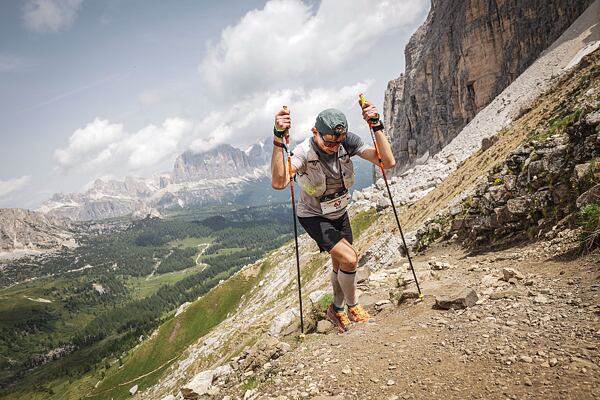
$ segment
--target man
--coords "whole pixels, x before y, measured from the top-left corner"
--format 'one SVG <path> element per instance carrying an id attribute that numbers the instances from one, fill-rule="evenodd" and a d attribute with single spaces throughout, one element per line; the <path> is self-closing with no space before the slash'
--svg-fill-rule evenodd
<path id="1" fill-rule="evenodd" d="M 308 138 L 294 149 L 292 159 L 292 170 L 302 190 L 297 209 L 298 220 L 307 232 L 317 243 L 320 250 L 330 252 L 332 263 L 331 281 L 333 288 L 333 301 L 328 308 L 327 315 L 341 333 L 346 331 L 351 322 L 368 322 L 370 316 L 356 300 L 356 272 L 358 257 L 352 245 L 352 232 L 346 208 L 350 199 L 348 191 L 354 182 L 354 174 L 351 157 L 356 155 L 379 166 L 375 148 L 364 144 L 361 138 L 353 133 L 349 132 L 346 117 L 341 111 L 334 109 L 327 109 L 318 114 L 312 131 L 313 136 Z M 291 125 L 290 112 L 285 108 L 276 113 L 274 131 L 274 145 L 271 164 L 273 188 L 280 190 L 285 188 L 289 182 L 289 175 L 285 158 L 283 141 Z M 371 123 L 385 168 L 392 168 L 396 163 L 383 129 L 377 109 L 369 102 L 365 101 L 362 107 L 363 118 Z M 347 314 L 344 305 L 348 307 Z"/>

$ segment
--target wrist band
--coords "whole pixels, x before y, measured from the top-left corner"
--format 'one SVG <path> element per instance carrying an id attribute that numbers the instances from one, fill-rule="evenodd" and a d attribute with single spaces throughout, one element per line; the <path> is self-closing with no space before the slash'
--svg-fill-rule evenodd
<path id="1" fill-rule="evenodd" d="M 281 148 L 285 148 L 285 145 L 282 143 L 275 140 L 273 142 L 274 146 L 280 147 Z"/>
<path id="2" fill-rule="evenodd" d="M 283 139 L 285 135 L 286 130 L 281 131 L 276 128 L 278 127 L 274 126 L 273 131 L 274 135 L 279 138 Z"/>
<path id="3" fill-rule="evenodd" d="M 380 121 L 378 125 L 374 126 L 372 126 L 373 133 L 374 132 L 376 132 L 384 129 L 384 126 L 382 122 Z"/>

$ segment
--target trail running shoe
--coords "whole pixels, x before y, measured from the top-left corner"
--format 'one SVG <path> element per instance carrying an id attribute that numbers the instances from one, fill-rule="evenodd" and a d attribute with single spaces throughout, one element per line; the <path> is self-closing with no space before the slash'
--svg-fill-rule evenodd
<path id="1" fill-rule="evenodd" d="M 356 322 L 368 322 L 370 318 L 370 316 L 359 303 L 354 306 L 350 307 L 348 307 L 348 313 L 351 321 Z"/>
<path id="2" fill-rule="evenodd" d="M 337 311 L 334 309 L 333 304 L 330 304 L 327 310 L 327 316 L 338 330 L 342 333 L 347 331 L 350 322 L 346 313 L 345 310 Z"/>

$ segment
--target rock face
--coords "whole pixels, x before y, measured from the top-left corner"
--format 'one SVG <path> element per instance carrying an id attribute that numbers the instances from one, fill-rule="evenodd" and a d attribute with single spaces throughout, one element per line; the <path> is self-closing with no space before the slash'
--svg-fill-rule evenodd
<path id="1" fill-rule="evenodd" d="M 512 82 L 591 4 L 591 0 L 568 1 L 560 0 L 522 2 L 517 0 L 503 0 L 491 1 L 471 0 L 460 2 L 438 1 L 434 0 L 426 22 L 414 33 L 405 49 L 406 72 L 397 79 L 390 82 L 386 91 L 384 108 L 385 122 L 397 163 L 395 172 L 400 173 L 414 164 L 417 159 L 426 153 L 434 155 L 453 139 L 470 120 Z"/>
<path id="2" fill-rule="evenodd" d="M 263 147 L 259 145 L 252 146 L 247 153 L 243 151 L 226 144 L 222 144 L 214 149 L 205 153 L 195 154 L 189 151 L 182 154 L 176 159 L 173 174 L 173 181 L 177 183 L 193 181 L 204 179 L 212 179 L 236 177 L 245 175 L 252 172 L 254 168 L 262 166 L 266 164 L 264 154 Z"/>
<path id="3" fill-rule="evenodd" d="M 62 246 L 74 246 L 75 242 L 66 222 L 59 219 L 36 212 L 22 209 L 0 209 L 0 252 L 10 252 L 16 250 L 48 250 L 58 248 Z"/>
<path id="4" fill-rule="evenodd" d="M 37 211 L 56 217 L 84 221 L 118 217 L 130 214 L 140 207 L 140 201 L 147 201 L 158 188 L 158 183 L 153 179 L 127 177 L 122 181 L 97 179 L 91 188 L 84 193 L 56 194 L 42 205 Z"/>

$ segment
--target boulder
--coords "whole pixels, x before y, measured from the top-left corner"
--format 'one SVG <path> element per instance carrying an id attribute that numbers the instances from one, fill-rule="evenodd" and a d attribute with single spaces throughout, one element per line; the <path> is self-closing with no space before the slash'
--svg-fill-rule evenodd
<path id="1" fill-rule="evenodd" d="M 436 307 L 443 309 L 463 309 L 475 305 L 478 299 L 477 293 L 473 289 L 467 288 L 462 289 L 454 292 L 449 295 L 436 297 Z"/>
<path id="2" fill-rule="evenodd" d="M 520 272 L 517 270 L 513 268 L 503 268 L 503 279 L 508 282 L 510 279 L 514 278 L 518 280 L 522 280 L 524 279 L 524 275 Z"/>
<path id="3" fill-rule="evenodd" d="M 391 206 L 391 201 L 386 197 L 382 196 L 380 197 L 379 197 L 376 203 L 376 205 L 377 211 L 381 211 Z"/>
<path id="4" fill-rule="evenodd" d="M 368 280 L 369 280 L 370 275 L 371 271 L 370 270 L 367 266 L 365 266 L 357 268 L 357 283 L 362 283 Z"/>
<path id="5" fill-rule="evenodd" d="M 333 324 L 328 320 L 320 320 L 317 324 L 317 333 L 326 333 L 330 331 L 333 327 Z"/>
<path id="6" fill-rule="evenodd" d="M 207 394 L 212 385 L 214 374 L 213 370 L 208 370 L 200 373 L 195 376 L 186 384 L 181 388 L 181 392 L 185 400 L 195 400 L 199 399 L 203 395 Z"/>
<path id="7" fill-rule="evenodd" d="M 129 394 L 132 396 L 136 394 L 138 390 L 138 385 L 135 385 L 129 389 Z"/>
<path id="8" fill-rule="evenodd" d="M 585 116 L 584 119 L 587 124 L 593 126 L 600 124 L 600 110 L 596 110 L 596 111 L 590 113 Z"/>
<path id="9" fill-rule="evenodd" d="M 299 310 L 295 308 L 291 308 L 293 309 L 289 309 L 275 318 L 272 323 L 269 329 L 269 333 L 272 335 L 278 335 L 287 327 L 293 322 L 295 318 L 299 316 Z"/>
<path id="10" fill-rule="evenodd" d="M 509 199 L 506 204 L 509 212 L 513 214 L 520 215 L 526 215 L 529 211 L 529 202 L 526 198 L 522 198 Z"/>
<path id="11" fill-rule="evenodd" d="M 600 197 L 600 184 L 597 184 L 590 189 L 579 196 L 576 201 L 576 205 L 578 208 L 582 208 L 595 202 L 597 202 Z"/>

